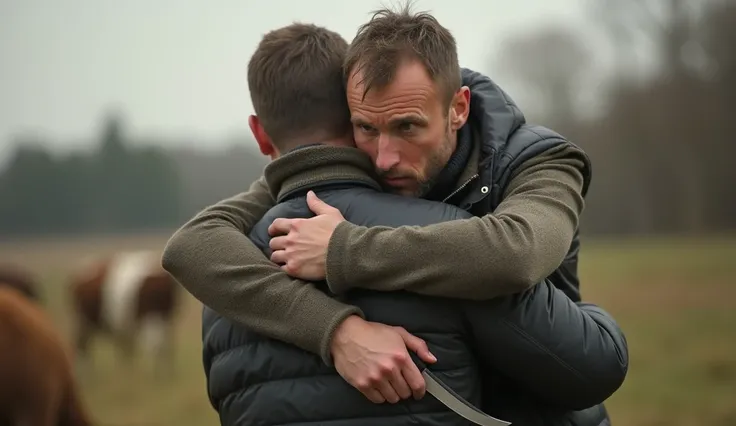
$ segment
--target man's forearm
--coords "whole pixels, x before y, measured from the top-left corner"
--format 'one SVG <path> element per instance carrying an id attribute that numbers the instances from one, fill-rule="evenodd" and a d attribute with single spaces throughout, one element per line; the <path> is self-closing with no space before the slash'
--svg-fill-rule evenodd
<path id="1" fill-rule="evenodd" d="M 328 247 L 326 273 L 330 288 L 337 293 L 345 291 L 351 286 L 383 291 L 406 290 L 429 295 L 473 299 L 488 299 L 525 290 L 544 279 L 560 265 L 570 246 L 584 203 L 582 195 L 584 162 L 582 150 L 571 147 L 563 149 L 553 149 L 525 163 L 506 189 L 503 200 L 494 213 L 481 217 L 446 222 L 423 227 L 402 227 L 394 229 L 383 227 L 366 228 L 343 221 L 334 231 Z"/>
<path id="2" fill-rule="evenodd" d="M 223 316 L 263 335 L 293 344 L 321 356 L 327 363 L 331 362 L 329 350 L 330 338 L 336 328 L 347 316 L 354 314 L 363 315 L 358 308 L 344 304 L 330 297 L 310 284 L 290 277 L 268 259 L 255 244 L 248 239 L 247 234 L 254 225 L 273 205 L 274 201 L 263 178 L 253 184 L 249 191 L 222 201 L 204 210 L 178 230 L 169 240 L 164 250 L 162 260 L 163 267 L 197 299 Z"/>

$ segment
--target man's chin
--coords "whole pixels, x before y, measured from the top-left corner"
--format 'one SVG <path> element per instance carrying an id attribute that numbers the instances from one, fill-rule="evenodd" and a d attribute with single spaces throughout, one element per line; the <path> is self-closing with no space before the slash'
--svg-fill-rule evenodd
<path id="1" fill-rule="evenodd" d="M 381 185 L 385 192 L 391 193 L 397 195 L 416 198 L 420 196 L 422 191 L 417 187 L 421 187 L 414 178 L 385 178 L 381 180 Z"/>
<path id="2" fill-rule="evenodd" d="M 396 195 L 407 197 L 418 197 L 417 191 L 415 189 L 406 187 L 400 187 L 383 184 L 383 188 L 385 192 L 390 193 Z"/>

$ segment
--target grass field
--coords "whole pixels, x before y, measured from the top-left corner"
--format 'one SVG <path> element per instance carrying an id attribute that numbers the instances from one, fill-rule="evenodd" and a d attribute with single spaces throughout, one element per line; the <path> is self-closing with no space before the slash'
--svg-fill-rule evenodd
<path id="1" fill-rule="evenodd" d="M 667 239 L 585 243 L 581 257 L 583 298 L 601 305 L 617 318 L 627 334 L 631 359 L 629 376 L 621 389 L 607 404 L 615 425 L 628 426 L 653 425 L 736 425 L 736 270 L 736 239 L 706 240 Z M 96 345 L 94 370 L 81 379 L 85 400 L 101 426 L 200 426 L 218 424 L 206 397 L 201 363 L 199 305 L 188 297 L 179 319 L 176 376 L 166 382 L 152 377 L 145 359 L 131 366 L 119 366 L 107 342 L 101 339 Z M 47 306 L 64 332 L 69 331 L 63 277 L 69 266 L 82 256 L 125 248 L 147 247 L 160 249 L 167 236 L 133 236 L 62 241 L 32 241 L 11 247 L 0 244 L 0 259 L 32 266 L 43 280 Z"/>

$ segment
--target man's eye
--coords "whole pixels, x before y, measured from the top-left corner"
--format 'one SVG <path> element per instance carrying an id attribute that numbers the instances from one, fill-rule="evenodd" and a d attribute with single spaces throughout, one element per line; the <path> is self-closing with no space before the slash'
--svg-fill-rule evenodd
<path id="1" fill-rule="evenodd" d="M 360 130 L 366 133 L 370 133 L 374 131 L 375 129 L 372 127 L 368 125 L 362 124 L 358 125 L 358 126 Z"/>
<path id="2" fill-rule="evenodd" d="M 414 124 L 409 122 L 399 123 L 398 129 L 402 132 L 411 132 L 413 129 L 414 131 Z"/>

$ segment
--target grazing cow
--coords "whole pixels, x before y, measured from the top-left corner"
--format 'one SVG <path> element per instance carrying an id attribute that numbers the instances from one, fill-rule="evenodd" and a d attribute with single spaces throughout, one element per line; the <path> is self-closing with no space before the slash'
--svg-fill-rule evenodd
<path id="1" fill-rule="evenodd" d="M 19 291 L 8 285 L 0 285 L 0 359 L 0 425 L 51 426 L 90 426 L 91 422 L 82 403 L 74 376 L 70 353 L 64 342 L 51 321 L 41 307 L 32 302 Z"/>
<path id="2" fill-rule="evenodd" d="M 179 288 L 178 283 L 161 267 L 160 254 L 148 251 L 136 251 L 132 252 L 120 252 L 106 258 L 94 262 L 72 276 L 71 286 L 77 319 L 76 330 L 76 347 L 80 361 L 87 355 L 90 339 L 97 332 L 107 333 L 116 342 L 121 354 L 127 359 L 132 356 L 137 334 L 142 338 L 144 349 L 167 369 L 171 367 L 171 359 L 163 359 L 172 357 L 173 321 Z"/>
<path id="3" fill-rule="evenodd" d="M 14 288 L 22 293 L 27 297 L 37 302 L 40 301 L 36 282 L 30 273 L 14 265 L 3 264 L 5 265 L 0 265 L 0 285 Z"/>

